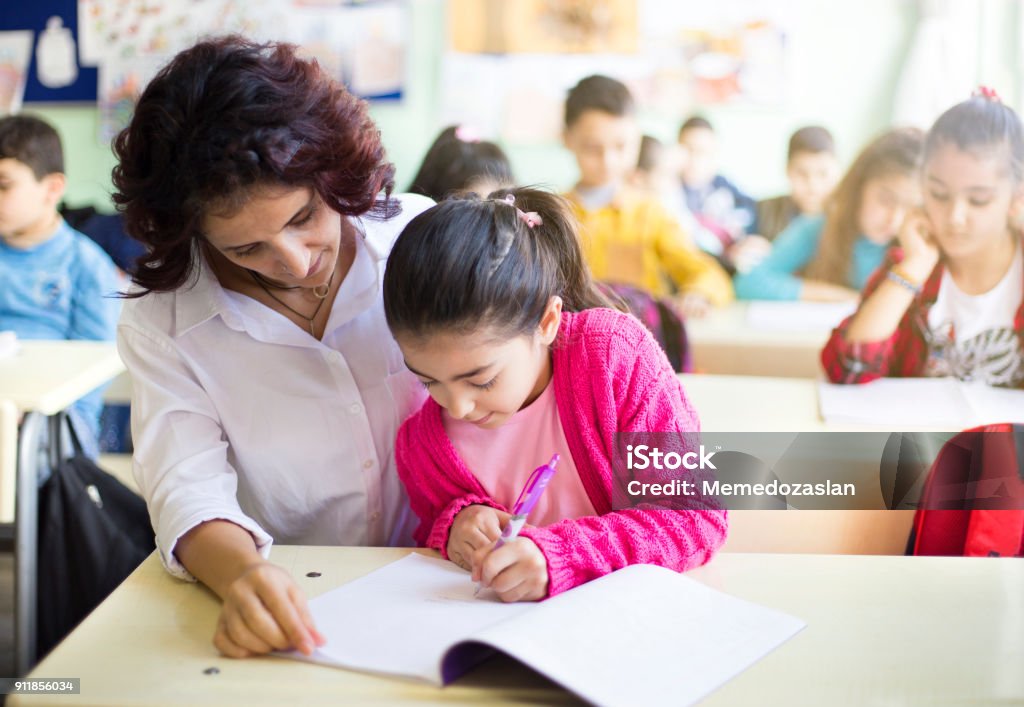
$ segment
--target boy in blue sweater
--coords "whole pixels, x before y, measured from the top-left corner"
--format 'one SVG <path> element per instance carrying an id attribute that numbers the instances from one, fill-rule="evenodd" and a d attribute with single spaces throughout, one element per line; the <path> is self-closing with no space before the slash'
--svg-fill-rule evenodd
<path id="1" fill-rule="evenodd" d="M 0 330 L 12 330 L 23 339 L 114 340 L 120 304 L 115 295 L 121 288 L 115 265 L 98 245 L 66 224 L 57 211 L 65 186 L 62 146 L 57 132 L 46 121 L 30 116 L 19 115 L 0 118 L 0 284 Z M 71 413 L 78 430 L 92 432 L 92 444 L 83 440 L 87 448 L 94 447 L 102 402 L 98 389 L 76 403 Z"/>

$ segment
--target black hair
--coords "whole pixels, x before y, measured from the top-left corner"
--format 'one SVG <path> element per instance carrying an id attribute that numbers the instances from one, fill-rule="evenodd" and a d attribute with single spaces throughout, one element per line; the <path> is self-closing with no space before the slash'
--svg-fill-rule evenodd
<path id="1" fill-rule="evenodd" d="M 702 116 L 696 115 L 690 117 L 683 122 L 678 132 L 680 138 L 686 131 L 694 129 L 705 129 L 713 132 L 714 130 L 712 125 L 709 120 Z"/>
<path id="2" fill-rule="evenodd" d="M 490 178 L 504 185 L 511 185 L 514 181 L 510 161 L 500 146 L 492 142 L 462 138 L 458 126 L 450 126 L 441 132 L 428 150 L 418 171 L 409 188 L 410 192 L 426 195 L 437 202 L 468 188 L 478 178 Z"/>
<path id="3" fill-rule="evenodd" d="M 834 138 L 828 130 L 821 126 L 812 125 L 802 127 L 796 130 L 791 136 L 788 143 L 787 160 L 791 162 L 798 153 L 829 153 L 834 154 L 835 150 Z"/>
<path id="4" fill-rule="evenodd" d="M 950 108 L 938 118 L 928 133 L 924 148 L 924 159 L 926 163 L 941 145 L 952 144 L 961 150 L 977 154 L 1004 148 L 1013 180 L 1018 183 L 1024 180 L 1024 132 L 1019 116 L 1009 107 L 996 98 L 984 95 L 977 95 Z"/>
<path id="5" fill-rule="evenodd" d="M 531 187 L 494 191 L 487 200 L 472 195 L 443 201 L 412 219 L 396 241 L 388 259 L 383 286 L 384 310 L 392 334 L 424 339 L 441 331 L 465 335 L 484 329 L 497 338 L 506 339 L 535 332 L 552 296 L 560 296 L 566 312 L 613 305 L 596 289 L 583 256 L 575 218 L 566 200 L 554 194 Z M 543 223 L 527 226 L 520 213 L 537 212 Z M 514 204 L 505 200 L 511 194 Z"/>
<path id="6" fill-rule="evenodd" d="M 628 88 L 621 81 L 602 75 L 591 75 L 579 81 L 568 93 L 565 105 L 565 127 L 569 128 L 588 110 L 602 111 L 616 117 L 623 117 L 635 114 L 635 102 Z"/>
<path id="7" fill-rule="evenodd" d="M 637 169 L 643 172 L 651 172 L 656 168 L 658 159 L 663 151 L 664 145 L 660 140 L 649 135 L 643 135 L 641 138 L 640 147 L 638 155 Z"/>
<path id="8" fill-rule="evenodd" d="M 124 216 L 125 231 L 148 247 L 132 275 L 140 289 L 127 297 L 138 297 L 150 291 L 173 291 L 185 285 L 197 270 L 204 215 L 210 213 L 237 213 L 257 187 L 312 188 L 329 208 L 343 215 L 385 219 L 401 210 L 392 198 L 394 167 L 387 160 L 379 132 L 369 116 L 367 104 L 330 77 L 317 62 L 303 57 L 296 46 L 283 43 L 259 43 L 238 35 L 208 38 L 179 53 L 151 79 L 137 102 L 130 123 L 114 139 L 113 201 Z"/>
<path id="9" fill-rule="evenodd" d="M 57 132 L 49 123 L 37 117 L 28 115 L 13 115 L 0 118 L 0 159 L 14 159 L 28 166 L 38 180 L 50 174 L 64 174 L 64 163 L 61 141 Z"/>

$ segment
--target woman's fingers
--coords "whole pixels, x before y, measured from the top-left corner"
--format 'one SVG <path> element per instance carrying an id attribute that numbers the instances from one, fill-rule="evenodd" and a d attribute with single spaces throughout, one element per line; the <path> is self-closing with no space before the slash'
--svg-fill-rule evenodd
<path id="1" fill-rule="evenodd" d="M 286 571 L 269 563 L 263 563 L 253 567 L 239 578 L 231 587 L 225 599 L 214 640 L 215 645 L 225 656 L 238 657 L 294 648 L 307 655 L 318 645 L 323 645 L 325 639 L 316 629 L 303 593 Z"/>
<path id="2" fill-rule="evenodd" d="M 288 648 L 293 648 L 306 655 L 311 654 L 315 646 L 313 640 L 297 607 L 293 601 L 292 585 L 283 587 L 264 587 L 261 596 L 262 600 L 272 616 L 276 636 L 280 636 L 283 647 L 276 643 L 274 645 L 279 651 Z"/>

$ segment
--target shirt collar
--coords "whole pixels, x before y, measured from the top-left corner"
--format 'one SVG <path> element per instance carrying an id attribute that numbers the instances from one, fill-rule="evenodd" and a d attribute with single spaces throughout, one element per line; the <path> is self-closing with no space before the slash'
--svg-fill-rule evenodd
<path id="1" fill-rule="evenodd" d="M 180 337 L 216 316 L 220 316 L 226 326 L 236 331 L 244 331 L 258 340 L 288 344 L 292 343 L 309 345 L 315 341 L 298 328 L 290 326 L 282 341 L 282 330 L 267 318 L 266 307 L 250 298 L 225 290 L 217 279 L 201 251 L 197 249 L 195 260 L 197 264 L 193 281 L 176 294 L 175 311 L 176 328 L 173 336 Z M 355 227 L 356 252 L 351 266 L 335 297 L 325 333 L 325 337 L 333 330 L 349 322 L 371 306 L 377 299 L 380 289 L 381 266 L 385 258 L 366 236 L 363 219 L 353 219 L 349 222 Z"/>

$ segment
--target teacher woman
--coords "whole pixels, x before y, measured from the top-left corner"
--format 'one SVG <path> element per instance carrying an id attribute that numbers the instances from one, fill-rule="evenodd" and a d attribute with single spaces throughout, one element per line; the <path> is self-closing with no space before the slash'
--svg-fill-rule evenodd
<path id="1" fill-rule="evenodd" d="M 419 406 L 424 394 L 388 331 L 382 310 L 382 272 L 391 244 L 408 221 L 433 203 L 424 197 L 391 197 L 394 173 L 364 104 L 285 44 L 260 45 L 236 36 L 204 41 L 176 56 L 145 88 L 130 124 L 115 140 L 114 196 L 129 233 L 147 246 L 123 310 L 118 333 L 119 350 L 131 374 L 135 477 L 148 503 L 161 559 L 173 576 L 202 581 L 224 601 L 213 643 L 225 656 L 241 657 L 294 647 L 308 654 L 322 640 L 308 613 L 305 597 L 286 571 L 266 561 L 272 542 L 314 545 L 410 545 L 412 517 L 394 466 L 393 443 L 399 423 Z"/>

